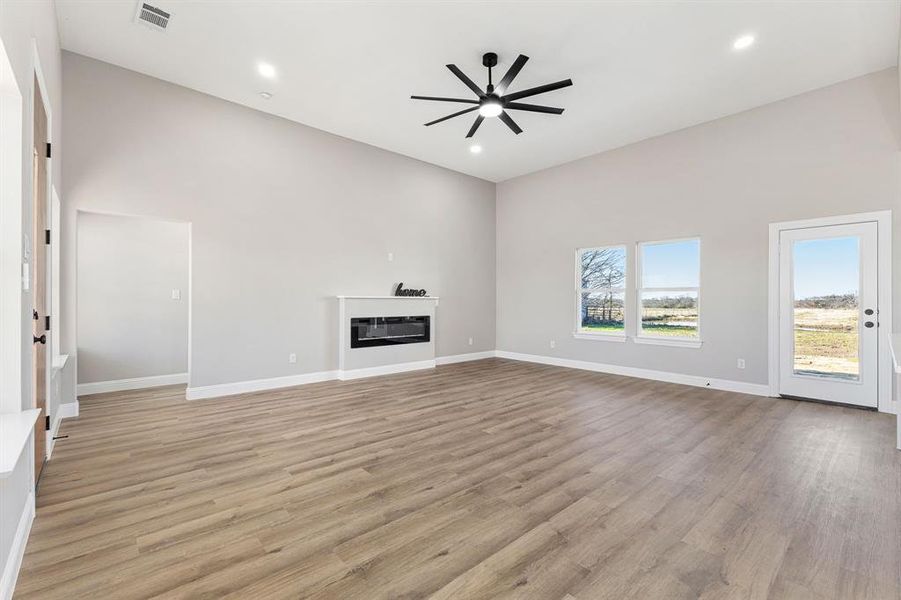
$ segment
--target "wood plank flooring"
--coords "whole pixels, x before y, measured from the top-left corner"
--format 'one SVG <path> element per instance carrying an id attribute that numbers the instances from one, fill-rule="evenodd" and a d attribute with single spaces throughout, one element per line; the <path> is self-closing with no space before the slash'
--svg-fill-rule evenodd
<path id="1" fill-rule="evenodd" d="M 414 373 L 347 382 L 331 382 L 221 399 L 186 402 L 182 386 L 82 397 L 80 418 L 66 420 L 39 489 L 37 512 L 15 598 L 192 598 L 431 599 L 532 598 L 541 600 L 789 598 L 793 599 L 901 599 L 901 454 L 894 449 L 894 420 L 889 415 L 810 403 L 765 398 L 491 358 Z"/>

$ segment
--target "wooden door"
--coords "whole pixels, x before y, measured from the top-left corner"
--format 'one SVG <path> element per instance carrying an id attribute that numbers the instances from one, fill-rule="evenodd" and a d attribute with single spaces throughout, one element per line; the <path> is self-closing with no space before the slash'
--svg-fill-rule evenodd
<path id="1" fill-rule="evenodd" d="M 34 83 L 33 211 L 32 254 L 30 267 L 32 272 L 33 328 L 33 375 L 34 407 L 41 409 L 42 413 L 35 426 L 34 436 L 35 442 L 35 483 L 39 478 L 46 458 L 47 389 L 46 378 L 47 353 L 47 334 L 45 330 L 46 304 L 46 264 L 45 215 L 48 204 L 48 163 L 47 154 L 48 126 L 46 114 L 37 79 Z"/>

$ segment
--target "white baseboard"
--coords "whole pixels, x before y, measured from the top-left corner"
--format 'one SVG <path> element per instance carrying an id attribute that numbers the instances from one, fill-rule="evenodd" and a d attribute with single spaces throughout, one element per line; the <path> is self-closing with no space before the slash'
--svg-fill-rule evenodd
<path id="1" fill-rule="evenodd" d="M 33 492 L 29 492 L 23 511 L 20 517 L 7 560 L 0 577 L 0 600 L 10 600 L 13 594 L 35 513 L 35 498 Z"/>
<path id="2" fill-rule="evenodd" d="M 349 380 L 368 377 L 392 374 L 424 369 L 434 368 L 436 365 L 436 359 L 418 361 L 366 368 L 347 370 L 341 370 L 337 371 L 337 378 L 340 380 Z"/>
<path id="3" fill-rule="evenodd" d="M 492 358 L 496 356 L 496 352 L 492 350 L 488 351 L 471 353 L 437 357 L 436 360 L 436 364 L 439 365 L 451 364 Z"/>
<path id="4" fill-rule="evenodd" d="M 762 396 L 769 396 L 769 386 L 765 384 L 756 384 L 731 380 L 726 380 L 647 369 L 545 356 L 502 351 L 497 351 L 496 355 L 501 358 L 599 372 L 680 384 Z"/>
<path id="5" fill-rule="evenodd" d="M 76 399 L 76 402 L 60 404 L 58 410 L 58 415 L 60 419 L 70 418 L 79 416 L 79 403 Z"/>
<path id="6" fill-rule="evenodd" d="M 72 403 L 59 404 L 56 417 L 51 430 L 48 434 L 47 445 L 47 460 L 51 459 L 53 450 L 55 446 L 55 442 L 62 420 L 66 418 L 78 417 L 79 413 L 79 405 L 77 401 Z"/>
<path id="7" fill-rule="evenodd" d="M 196 400 L 210 398 L 296 386 L 311 383 L 333 380 L 337 378 L 337 371 L 324 371 L 304 374 L 280 377 L 194 387 L 187 387 L 186 394 L 186 400 Z"/>
<path id="8" fill-rule="evenodd" d="M 472 360 L 495 357 L 495 351 L 483 352 L 442 357 L 433 360 L 419 361 L 375 367 L 341 371 L 326 371 L 265 379 L 252 380 L 186 388 L 186 399 L 195 400 L 219 397 L 295 386 L 332 380 L 349 380 L 433 368 L 438 364 L 448 364 Z"/>
<path id="9" fill-rule="evenodd" d="M 508 359 L 626 376 L 769 397 L 769 389 L 767 385 L 689 375 L 648 369 L 504 351 L 484 351 L 472 353 L 440 357 L 430 360 L 342 371 L 326 371 L 297 375 L 188 388 L 185 395 L 188 400 L 211 398 L 289 387 L 332 380 L 349 380 L 432 368 L 436 366 L 496 357 Z"/>
<path id="10" fill-rule="evenodd" d="M 179 373 L 166 375 L 135 378 L 86 383 L 81 383 L 77 385 L 77 395 L 80 396 L 84 395 L 120 391 L 149 388 L 168 385 L 183 384 L 188 383 L 188 373 Z"/>

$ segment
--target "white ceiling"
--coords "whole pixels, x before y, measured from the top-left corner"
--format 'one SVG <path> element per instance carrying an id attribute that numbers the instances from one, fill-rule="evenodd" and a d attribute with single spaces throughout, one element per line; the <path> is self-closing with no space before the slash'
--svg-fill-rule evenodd
<path id="1" fill-rule="evenodd" d="M 898 61 L 900 0 L 805 2 L 436 2 L 335 2 L 150 0 L 173 14 L 168 31 L 160 33 L 133 22 L 136 1 L 56 0 L 63 48 L 321 129 L 485 179 L 499 181 L 747 109 L 895 65 Z M 485 149 L 480 155 L 471 155 L 465 135 L 474 118 L 471 113 L 427 128 L 422 123 L 464 108 L 460 105 L 411 101 L 410 94 L 468 97 L 472 93 L 443 66 L 453 62 L 479 84 L 487 83 L 480 54 L 493 50 L 501 57 L 495 76 L 499 78 L 519 52 L 531 57 L 509 91 L 572 77 L 574 86 L 522 101 L 566 108 L 562 116 L 516 112 L 512 114 L 525 132 L 517 137 L 496 119 L 486 119 L 474 140 Z M 748 32 L 756 35 L 756 45 L 742 53 L 732 50 L 733 39 Z M 256 73 L 259 60 L 273 64 L 279 72 L 272 82 Z M 260 90 L 274 93 L 268 102 L 259 96 Z"/>

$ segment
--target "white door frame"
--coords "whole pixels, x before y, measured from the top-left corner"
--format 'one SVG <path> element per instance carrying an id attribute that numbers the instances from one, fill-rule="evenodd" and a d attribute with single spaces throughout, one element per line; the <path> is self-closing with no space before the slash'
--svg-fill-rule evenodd
<path id="1" fill-rule="evenodd" d="M 896 414 L 897 408 L 893 398 L 893 366 L 889 342 L 892 330 L 892 210 L 773 223 L 769 227 L 769 279 L 768 302 L 768 359 L 770 396 L 779 397 L 779 255 L 780 233 L 785 230 L 871 222 L 877 223 L 877 265 L 879 321 L 878 340 L 878 411 Z"/>

